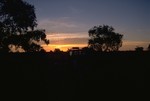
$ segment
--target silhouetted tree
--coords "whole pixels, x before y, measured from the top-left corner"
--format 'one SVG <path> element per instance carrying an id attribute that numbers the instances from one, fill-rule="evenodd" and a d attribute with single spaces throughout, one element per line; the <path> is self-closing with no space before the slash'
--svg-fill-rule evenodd
<path id="1" fill-rule="evenodd" d="M 135 51 L 139 51 L 139 52 L 144 50 L 144 48 L 142 47 L 137 47 L 136 46 Z"/>
<path id="2" fill-rule="evenodd" d="M 87 47 L 83 47 L 82 50 L 83 54 L 88 54 L 96 52 L 95 51 L 95 50 L 92 49 L 94 48 Z"/>
<path id="3" fill-rule="evenodd" d="M 149 52 L 150 50 L 150 43 L 147 49 L 148 49 Z"/>
<path id="4" fill-rule="evenodd" d="M 10 51 L 12 46 L 14 46 L 17 51 L 20 48 L 27 52 L 39 51 L 43 51 L 43 49 L 39 43 L 42 41 L 47 44 L 49 44 L 49 40 L 46 39 L 46 35 L 44 30 L 34 30 L 35 26 L 36 28 L 37 26 L 36 16 L 34 10 L 35 9 L 33 5 L 31 5 L 26 2 L 22 0 L 0 0 L 0 50 L 3 51 L 8 52 Z"/>
<path id="5" fill-rule="evenodd" d="M 97 51 L 118 51 L 121 46 L 122 46 L 122 41 L 123 35 L 114 32 L 114 28 L 110 26 L 106 25 L 102 25 L 104 26 L 95 26 L 91 29 L 89 31 L 89 36 L 90 38 L 88 43 L 89 47 L 90 47 Z"/>
<path id="6" fill-rule="evenodd" d="M 62 51 L 58 48 L 55 48 L 54 52 L 56 53 L 60 53 Z"/>

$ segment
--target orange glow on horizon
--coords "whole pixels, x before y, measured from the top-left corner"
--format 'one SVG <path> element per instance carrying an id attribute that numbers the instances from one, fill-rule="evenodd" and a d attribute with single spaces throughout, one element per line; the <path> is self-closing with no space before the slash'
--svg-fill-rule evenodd
<path id="1" fill-rule="evenodd" d="M 66 33 L 59 33 L 61 34 L 55 33 L 51 33 L 53 34 L 49 34 L 47 35 L 47 39 L 49 39 L 50 40 L 50 44 L 48 45 L 42 45 L 42 46 L 47 52 L 54 51 L 56 49 L 60 49 L 62 51 L 66 51 L 71 48 L 74 47 L 80 47 L 78 48 L 87 47 L 88 45 L 88 36 L 84 33 L 70 33 L 72 34 Z M 144 47 L 145 50 L 148 46 L 150 42 L 148 41 L 135 41 L 127 40 L 123 40 L 123 43 L 122 48 L 121 46 L 119 50 L 122 51 L 135 50 L 135 49 L 137 46 Z"/>
<path id="2" fill-rule="evenodd" d="M 73 47 L 77 47 L 81 48 L 89 46 L 86 44 L 50 44 L 48 45 L 42 45 L 42 46 L 47 52 L 52 51 L 54 51 L 56 49 L 60 49 L 62 51 L 66 51 L 71 48 Z M 135 41 L 125 41 L 124 40 L 123 45 L 120 49 L 121 51 L 132 50 L 136 50 L 134 49 L 138 46 L 144 47 L 146 49 L 148 46 L 150 42 Z"/>
<path id="3" fill-rule="evenodd" d="M 48 39 L 50 40 L 50 44 L 48 45 L 42 45 L 42 46 L 47 52 L 52 51 L 54 51 L 56 49 L 60 49 L 62 51 L 66 51 L 71 48 L 73 47 L 77 47 L 81 48 L 83 47 L 87 47 L 88 39 L 88 35 L 85 33 L 48 33 L 47 38 Z"/>
<path id="4" fill-rule="evenodd" d="M 42 45 L 42 46 L 47 52 L 52 51 L 54 51 L 56 49 L 60 49 L 61 51 L 65 51 L 64 52 L 73 47 L 79 47 L 80 48 L 87 47 L 87 44 L 51 44 L 47 45 Z"/>

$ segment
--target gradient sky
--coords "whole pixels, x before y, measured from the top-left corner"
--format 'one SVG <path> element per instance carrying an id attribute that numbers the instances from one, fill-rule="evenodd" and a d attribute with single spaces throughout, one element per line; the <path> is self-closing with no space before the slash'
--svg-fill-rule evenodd
<path id="1" fill-rule="evenodd" d="M 36 9 L 36 12 L 38 24 L 38 28 L 42 29 L 40 28 L 46 29 L 47 38 L 50 39 L 51 43 L 49 46 L 44 46 L 46 50 L 54 49 L 55 48 L 59 48 L 63 50 L 65 50 L 73 46 L 78 46 L 80 47 L 87 46 L 88 38 L 88 30 L 93 27 L 93 26 L 106 24 L 114 27 L 116 32 L 117 32 L 124 35 L 123 44 L 123 48 L 122 46 L 121 50 L 131 50 L 135 48 L 137 46 L 141 46 L 145 48 L 147 47 L 150 42 L 150 0 L 24 0 L 29 3 L 34 5 Z"/>

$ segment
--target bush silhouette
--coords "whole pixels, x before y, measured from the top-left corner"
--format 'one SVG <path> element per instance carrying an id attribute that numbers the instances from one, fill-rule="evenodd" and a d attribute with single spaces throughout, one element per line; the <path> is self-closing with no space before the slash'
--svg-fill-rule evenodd
<path id="1" fill-rule="evenodd" d="M 135 51 L 143 51 L 144 48 L 142 47 L 137 47 L 136 46 Z"/>

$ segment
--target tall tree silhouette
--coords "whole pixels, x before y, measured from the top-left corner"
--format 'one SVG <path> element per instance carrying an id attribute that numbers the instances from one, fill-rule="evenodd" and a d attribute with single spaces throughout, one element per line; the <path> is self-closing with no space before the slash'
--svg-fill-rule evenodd
<path id="1" fill-rule="evenodd" d="M 119 49 L 122 45 L 122 41 L 123 35 L 114 32 L 114 28 L 110 26 L 106 25 L 102 25 L 104 26 L 95 26 L 89 30 L 89 36 L 90 38 L 88 44 L 89 47 L 92 48 L 97 51 L 118 51 Z"/>
<path id="2" fill-rule="evenodd" d="M 0 0 L 0 50 L 3 51 L 8 52 L 10 51 L 12 46 L 16 47 L 15 48 L 15 50 L 17 50 L 21 47 L 24 51 L 29 52 L 39 51 L 43 50 L 43 49 L 39 43 L 42 41 L 46 44 L 49 44 L 49 40 L 46 39 L 46 35 L 44 30 L 34 30 L 37 26 L 37 22 L 35 13 L 34 9 L 35 10 L 34 6 L 29 4 L 26 2 L 22 0 Z"/>

